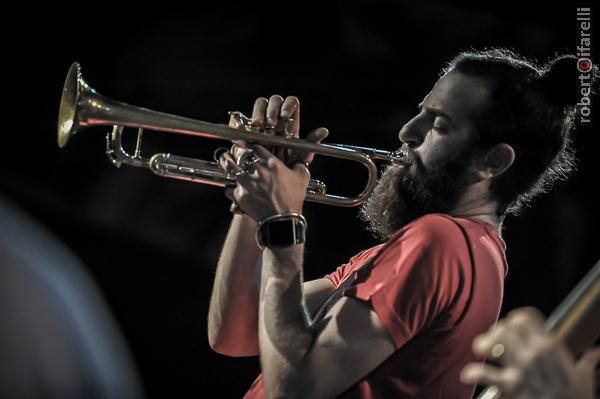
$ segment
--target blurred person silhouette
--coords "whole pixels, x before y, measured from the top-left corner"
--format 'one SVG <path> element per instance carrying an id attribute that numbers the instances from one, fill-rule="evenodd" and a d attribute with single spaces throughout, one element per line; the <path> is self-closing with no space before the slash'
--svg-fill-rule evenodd
<path id="1" fill-rule="evenodd" d="M 137 371 L 124 338 L 99 289 L 82 265 L 64 244 L 18 206 L 0 195 L 0 358 L 0 398 L 143 398 L 143 390 Z"/>

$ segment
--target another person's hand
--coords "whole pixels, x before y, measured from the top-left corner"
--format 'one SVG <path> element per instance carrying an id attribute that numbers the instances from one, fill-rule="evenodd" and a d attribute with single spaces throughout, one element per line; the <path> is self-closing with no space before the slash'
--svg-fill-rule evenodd
<path id="1" fill-rule="evenodd" d="M 544 328 L 545 319 L 535 308 L 522 308 L 511 312 L 505 319 L 501 320 L 487 332 L 477 337 L 473 343 L 473 351 L 478 355 L 494 360 L 498 365 L 471 363 L 463 369 L 461 376 L 463 382 L 472 384 L 495 385 L 513 399 L 537 398 L 556 399 L 594 399 L 596 381 L 595 368 L 600 358 L 600 348 L 594 348 L 587 351 L 580 360 L 576 361 L 563 343 L 553 338 Z"/>
<path id="2" fill-rule="evenodd" d="M 242 141 L 236 141 L 230 152 L 223 153 L 218 160 L 224 170 L 236 175 L 237 185 L 233 188 L 228 188 L 224 191 L 228 197 L 236 202 L 245 213 L 255 220 L 259 221 L 271 215 L 291 212 L 302 213 L 302 205 L 306 195 L 306 191 L 310 178 L 310 174 L 307 167 L 313 159 L 313 154 L 296 154 L 297 161 L 289 167 L 262 146 L 258 145 L 249 145 Z M 259 98 L 255 101 L 252 116 L 248 121 L 260 129 L 267 127 L 281 127 L 287 124 L 287 128 L 295 138 L 299 138 L 300 120 L 300 105 L 298 99 L 292 96 L 288 97 L 284 100 L 281 96 L 275 95 L 268 98 Z M 306 137 L 307 141 L 318 143 L 326 137 L 328 133 L 326 129 L 320 128 L 313 131 Z M 230 118 L 229 126 L 240 129 L 242 125 L 239 118 Z M 244 158 L 251 161 L 246 163 L 239 161 Z"/>

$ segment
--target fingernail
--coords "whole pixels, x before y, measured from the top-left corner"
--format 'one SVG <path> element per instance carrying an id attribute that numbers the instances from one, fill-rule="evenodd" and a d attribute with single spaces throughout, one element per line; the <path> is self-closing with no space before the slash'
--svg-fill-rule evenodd
<path id="1" fill-rule="evenodd" d="M 474 365 L 468 364 L 470 365 L 465 366 L 461 372 L 459 377 L 462 382 L 467 383 L 473 383 L 477 381 L 476 377 L 477 373 L 476 367 L 472 366 Z"/>

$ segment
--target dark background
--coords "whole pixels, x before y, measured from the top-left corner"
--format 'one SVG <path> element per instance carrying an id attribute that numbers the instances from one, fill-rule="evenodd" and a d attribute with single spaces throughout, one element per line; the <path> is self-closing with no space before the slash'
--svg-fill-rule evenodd
<path id="1" fill-rule="evenodd" d="M 330 129 L 329 142 L 393 149 L 398 147 L 397 134 L 436 81 L 439 69 L 462 49 L 506 46 L 543 62 L 556 52 L 574 51 L 576 40 L 575 6 L 564 2 L 551 5 L 515 4 L 460 6 L 428 1 L 409 3 L 363 0 L 322 2 L 318 5 L 275 3 L 256 5 L 201 3 L 186 6 L 146 4 L 136 13 L 114 6 L 91 10 L 74 6 L 4 16 L 16 23 L 13 28 L 4 27 L 4 93 L 10 107 L 4 106 L 3 152 L 0 162 L 0 192 L 37 218 L 74 251 L 95 278 L 131 347 L 149 397 L 202 396 L 210 389 L 224 397 L 240 397 L 258 373 L 258 359 L 230 359 L 211 352 L 206 337 L 207 311 L 217 257 L 231 217 L 228 201 L 218 188 L 159 178 L 147 170 L 124 166 L 119 170 L 109 165 L 104 154 L 104 128 L 92 128 L 77 134 L 63 151 L 56 146 L 56 119 L 63 81 L 71 61 L 79 61 L 89 84 L 108 97 L 156 110 L 224 124 L 228 109 L 250 113 L 255 97 L 276 94 L 298 96 L 302 103 L 302 133 L 323 125 Z M 596 231 L 600 216 L 594 194 L 598 170 L 596 163 L 597 129 L 590 126 L 576 132 L 575 143 L 580 159 L 578 172 L 519 217 L 508 217 L 504 233 L 509 263 L 503 314 L 518 306 L 535 305 L 548 314 L 600 256 Z M 307 203 L 305 210 L 309 225 L 305 270 L 306 280 L 322 276 L 359 251 L 377 243 L 357 218 L 357 210 Z M 146 134 L 146 155 L 156 149 L 208 159 L 220 142 L 150 132 Z M 327 182 L 331 191 L 350 193 L 360 189 L 361 169 L 349 164 L 317 158 L 313 166 L 313 176 Z"/>

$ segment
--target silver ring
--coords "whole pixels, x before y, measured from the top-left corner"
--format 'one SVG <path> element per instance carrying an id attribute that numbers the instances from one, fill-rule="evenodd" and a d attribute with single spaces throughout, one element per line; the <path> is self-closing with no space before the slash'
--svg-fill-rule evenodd
<path id="1" fill-rule="evenodd" d="M 261 160 L 256 156 L 252 150 L 248 150 L 240 156 L 236 162 L 241 171 L 236 172 L 236 175 L 238 175 L 250 172 L 254 164 Z"/>
<path id="2" fill-rule="evenodd" d="M 288 168 L 292 169 L 298 163 L 303 165 L 307 168 L 306 169 L 310 170 L 310 164 L 300 159 L 296 159 L 291 161 L 287 164 Z"/>
<path id="3" fill-rule="evenodd" d="M 504 344 L 498 343 L 491 348 L 490 353 L 490 357 L 495 360 L 500 360 L 506 352 L 506 348 Z"/>
<path id="4" fill-rule="evenodd" d="M 240 176 L 240 175 L 244 175 L 248 173 L 249 171 L 249 169 L 240 168 L 234 172 L 234 175 L 236 178 Z"/>
<path id="5" fill-rule="evenodd" d="M 221 155 L 226 152 L 229 152 L 229 149 L 225 147 L 220 147 L 216 149 L 213 154 L 213 159 L 218 163 Z"/>

